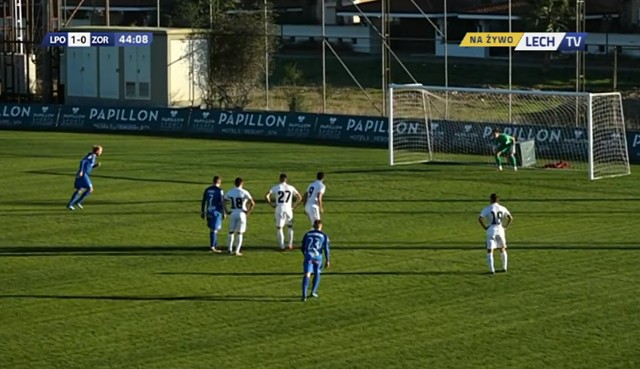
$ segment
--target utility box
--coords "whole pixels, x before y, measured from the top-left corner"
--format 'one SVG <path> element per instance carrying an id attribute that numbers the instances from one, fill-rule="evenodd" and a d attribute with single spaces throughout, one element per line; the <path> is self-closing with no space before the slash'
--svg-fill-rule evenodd
<path id="1" fill-rule="evenodd" d="M 536 162 L 535 149 L 535 140 L 531 139 L 533 140 L 529 140 L 518 142 L 516 142 L 516 156 L 517 162 L 519 167 L 531 167 L 535 166 Z"/>
<path id="2" fill-rule="evenodd" d="M 111 46 L 65 48 L 61 63 L 61 82 L 65 86 L 65 104 L 96 105 L 174 107 L 199 106 L 204 96 L 206 77 L 208 73 L 206 59 L 208 52 L 208 40 L 191 29 L 172 29 L 141 27 L 116 27 L 84 26 L 64 28 L 61 32 L 129 33 L 141 32 L 151 33 L 153 38 L 150 46 L 109 47 Z"/>

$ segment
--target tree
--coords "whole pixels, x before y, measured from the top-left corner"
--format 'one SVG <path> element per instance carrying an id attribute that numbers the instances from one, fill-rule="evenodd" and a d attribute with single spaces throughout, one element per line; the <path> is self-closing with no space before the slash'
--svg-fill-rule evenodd
<path id="1" fill-rule="evenodd" d="M 200 30 L 192 36 L 191 56 L 195 59 L 195 81 L 204 92 L 204 103 L 209 106 L 215 106 L 225 108 L 244 108 L 249 104 L 252 94 L 271 71 L 266 65 L 272 65 L 271 60 L 276 50 L 275 24 L 269 0 L 265 10 L 265 0 L 164 0 L 164 10 L 170 15 L 168 25 L 173 27 L 194 28 Z"/>
<path id="2" fill-rule="evenodd" d="M 203 29 L 193 37 L 207 40 L 208 46 L 206 52 L 197 53 L 197 71 L 200 75 L 200 84 L 205 94 L 204 101 L 206 105 L 224 108 L 244 109 L 250 102 L 252 93 L 262 84 L 266 74 L 272 73 L 266 67 L 267 63 L 272 66 L 271 60 L 276 50 L 275 25 L 270 8 L 265 9 L 262 1 L 242 2 L 244 7 L 240 9 L 238 0 L 223 0 L 211 3 L 207 0 L 189 0 L 197 3 L 197 6 L 189 5 L 187 16 L 191 17 L 191 25 Z M 213 10 L 210 14 L 210 4 Z"/>
<path id="3" fill-rule="evenodd" d="M 568 25 L 572 17 L 571 11 L 572 7 L 568 0 L 527 0 L 532 7 L 532 11 L 526 20 L 529 30 L 536 32 L 564 32 L 568 30 Z M 543 66 L 543 70 L 547 71 L 550 64 L 551 56 L 551 52 L 545 52 L 545 57 Z"/>
<path id="4" fill-rule="evenodd" d="M 242 4 L 248 1 L 234 0 L 164 0 L 161 3 L 161 10 L 163 14 L 167 14 L 169 19 L 167 26 L 185 28 L 210 28 L 210 19 L 221 13 L 231 10 L 242 8 Z"/>
<path id="5" fill-rule="evenodd" d="M 564 32 L 568 30 L 568 24 L 572 16 L 571 11 L 572 7 L 569 2 L 569 0 L 528 0 L 529 3 L 533 8 L 528 20 L 529 25 L 534 29 L 531 31 L 542 32 Z"/>

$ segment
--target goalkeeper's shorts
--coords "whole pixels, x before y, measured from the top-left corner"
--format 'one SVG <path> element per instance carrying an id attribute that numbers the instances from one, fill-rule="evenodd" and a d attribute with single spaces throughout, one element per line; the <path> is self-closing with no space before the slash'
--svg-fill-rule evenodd
<path id="1" fill-rule="evenodd" d="M 509 155 L 511 155 L 515 154 L 515 142 L 513 142 L 511 143 L 506 145 L 502 145 L 498 146 L 497 151 L 497 153 Z"/>

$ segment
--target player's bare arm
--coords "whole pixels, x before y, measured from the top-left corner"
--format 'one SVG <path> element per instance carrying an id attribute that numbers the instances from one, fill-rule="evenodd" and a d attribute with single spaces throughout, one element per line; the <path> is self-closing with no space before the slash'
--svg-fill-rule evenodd
<path id="1" fill-rule="evenodd" d="M 206 196 L 206 190 L 201 201 L 201 219 L 205 220 L 205 214 Z"/>
<path id="2" fill-rule="evenodd" d="M 506 224 L 503 225 L 503 228 L 507 228 L 511 225 L 513 221 L 513 217 L 511 215 L 507 215 L 506 217 L 507 221 Z"/>
<path id="3" fill-rule="evenodd" d="M 249 215 L 251 213 L 255 206 L 255 201 L 251 198 L 250 200 L 249 198 L 248 208 L 246 214 Z"/>
<path id="4" fill-rule="evenodd" d="M 320 213 L 324 213 L 323 204 L 323 193 L 319 193 L 318 196 L 318 204 L 320 212 Z"/>
<path id="5" fill-rule="evenodd" d="M 228 209 L 227 204 L 229 201 L 228 199 L 224 199 L 223 203 L 224 211 L 225 214 L 230 214 L 230 211 Z"/>
<path id="6" fill-rule="evenodd" d="M 484 230 L 486 230 L 489 228 L 485 225 L 484 220 L 484 219 L 481 215 L 478 219 L 479 222 Z"/>
<path id="7" fill-rule="evenodd" d="M 294 203 L 293 210 L 294 210 L 302 203 L 303 197 L 300 193 L 296 191 L 294 197 L 295 195 L 296 200 L 295 205 Z"/>
<path id="8" fill-rule="evenodd" d="M 269 191 L 265 194 L 265 198 L 268 204 L 273 208 L 277 207 L 276 206 L 271 200 L 271 191 Z"/>

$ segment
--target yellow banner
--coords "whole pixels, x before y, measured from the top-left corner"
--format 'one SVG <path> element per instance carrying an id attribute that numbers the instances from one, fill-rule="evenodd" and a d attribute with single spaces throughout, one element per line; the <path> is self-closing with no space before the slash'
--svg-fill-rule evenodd
<path id="1" fill-rule="evenodd" d="M 525 33 L 519 32 L 467 32 L 459 47 L 516 47 Z"/>

